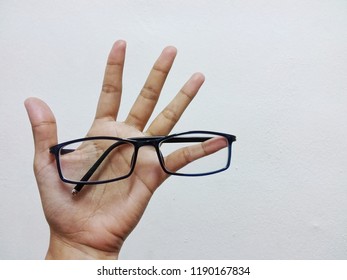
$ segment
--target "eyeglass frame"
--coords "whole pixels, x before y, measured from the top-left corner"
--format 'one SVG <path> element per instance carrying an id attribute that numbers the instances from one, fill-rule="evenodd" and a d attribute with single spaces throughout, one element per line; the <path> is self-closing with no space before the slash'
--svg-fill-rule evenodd
<path id="1" fill-rule="evenodd" d="M 230 167 L 232 150 L 232 143 L 236 141 L 236 136 L 230 134 L 212 131 L 195 130 L 163 136 L 152 136 L 136 137 L 124 138 L 108 136 L 95 136 L 76 139 L 60 143 L 49 148 L 49 152 L 55 156 L 59 177 L 63 182 L 76 185 L 72 192 L 73 194 L 77 194 L 85 185 L 95 185 L 113 182 L 125 179 L 131 176 L 135 168 L 139 149 L 144 146 L 151 146 L 155 148 L 161 168 L 166 173 L 170 175 L 191 177 L 204 176 L 215 174 L 224 171 Z M 119 141 L 131 144 L 134 148 L 134 150 L 130 167 L 129 173 L 120 177 L 106 180 L 96 181 L 88 181 L 82 180 L 84 177 L 88 180 L 107 156 L 115 147 L 110 150 L 110 147 L 105 151 L 87 172 L 79 182 L 65 178 L 61 169 L 60 161 L 61 151 L 63 147 L 70 144 L 92 140 L 112 140 Z M 202 142 L 202 137 L 189 137 L 181 139 L 181 142 L 177 137 L 186 135 L 187 134 L 209 134 L 223 137 L 227 139 L 228 157 L 226 165 L 222 168 L 213 171 L 200 173 L 188 174 L 170 171 L 166 169 L 163 156 L 160 150 L 160 144 L 165 141 L 175 138 L 176 139 L 175 143 L 184 142 L 186 143 L 191 142 Z M 207 140 L 213 137 L 206 137 Z M 197 141 L 197 138 L 199 138 L 201 141 Z"/>

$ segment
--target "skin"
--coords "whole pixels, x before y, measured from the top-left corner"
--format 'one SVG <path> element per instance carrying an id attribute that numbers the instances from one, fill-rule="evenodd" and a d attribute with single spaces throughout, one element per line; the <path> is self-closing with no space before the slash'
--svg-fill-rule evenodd
<path id="1" fill-rule="evenodd" d="M 149 150 L 140 151 L 134 172 L 129 178 L 104 185 L 88 186 L 75 197 L 71 196 L 71 185 L 63 183 L 58 176 L 55 158 L 49 151 L 50 147 L 57 144 L 57 127 L 55 118 L 48 105 L 38 98 L 29 98 L 24 102 L 32 128 L 35 148 L 34 163 L 34 170 L 45 216 L 50 228 L 50 242 L 46 257 L 48 259 L 117 259 L 124 241 L 140 220 L 154 192 L 168 176 L 161 168 L 156 158 L 145 155 L 154 152 Z M 177 51 L 174 47 L 166 47 L 154 64 L 138 97 L 124 121 L 118 121 L 117 116 L 122 94 L 122 79 L 126 48 L 126 41 L 115 41 L 108 57 L 102 88 L 96 111 L 95 118 L 86 136 L 113 136 L 122 138 L 155 135 L 168 135 L 175 125 L 204 82 L 204 77 L 200 72 L 192 75 L 173 99 L 149 125 L 147 123 L 155 107 L 167 76 L 175 59 Z M 205 155 L 209 152 L 221 149 L 223 145 L 207 141 L 207 144 L 195 146 L 191 151 L 184 151 L 170 155 L 170 160 L 174 169 L 178 169 L 194 159 Z"/>

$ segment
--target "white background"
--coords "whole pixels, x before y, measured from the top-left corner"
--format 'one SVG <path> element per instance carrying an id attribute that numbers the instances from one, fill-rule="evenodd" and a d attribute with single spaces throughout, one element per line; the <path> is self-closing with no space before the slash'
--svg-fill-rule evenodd
<path id="1" fill-rule="evenodd" d="M 195 1 L 191 0 L 149 1 L 33 1 L 1 1 L 0 5 L 0 87 L 1 93 L 0 120 L 0 259 L 42 259 L 46 253 L 49 231 L 44 218 L 32 169 L 33 141 L 23 102 L 28 96 L 38 96 L 47 102 L 55 113 L 58 123 L 60 142 L 84 136 L 93 118 L 107 55 L 115 39 L 125 39 L 128 43 L 122 106 L 119 118 L 124 118 L 142 86 L 153 62 L 166 45 L 175 45 L 179 52 L 163 92 L 156 113 L 164 107 L 193 72 L 200 71 L 206 75 L 206 83 L 174 131 L 178 132 L 195 129 L 206 129 L 227 132 L 238 136 L 233 151 L 233 165 L 227 172 L 204 178 L 170 178 L 158 189 L 138 226 L 126 241 L 120 256 L 124 259 L 347 259 L 347 0 L 267 0 Z"/>

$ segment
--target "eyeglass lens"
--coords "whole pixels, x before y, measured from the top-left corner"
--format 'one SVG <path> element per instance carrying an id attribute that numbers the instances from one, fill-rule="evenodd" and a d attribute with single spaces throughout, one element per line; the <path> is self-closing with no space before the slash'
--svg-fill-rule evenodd
<path id="1" fill-rule="evenodd" d="M 83 140 L 70 144 L 66 145 L 60 149 L 59 158 L 60 169 L 63 177 L 70 181 L 76 182 L 87 181 L 90 183 L 110 180 L 127 176 L 131 172 L 134 160 L 135 147 L 133 143 L 125 141 L 109 139 L 95 139 L 91 140 Z M 213 134 L 205 134 L 192 133 L 168 138 L 160 143 L 159 147 L 163 165 L 167 172 L 183 175 L 202 175 L 205 173 L 215 172 L 227 167 L 230 156 L 228 145 L 228 141 L 225 137 Z M 151 161 L 155 160 L 159 163 L 157 154 L 154 148 L 150 147 L 143 147 L 139 152 L 139 157 L 145 161 Z M 177 171 L 172 159 L 176 156 L 183 157 L 189 164 Z"/>

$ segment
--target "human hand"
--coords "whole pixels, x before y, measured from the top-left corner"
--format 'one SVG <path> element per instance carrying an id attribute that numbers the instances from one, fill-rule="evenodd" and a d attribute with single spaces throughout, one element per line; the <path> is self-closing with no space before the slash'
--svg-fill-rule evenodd
<path id="1" fill-rule="evenodd" d="M 42 101 L 36 98 L 30 98 L 24 101 L 32 127 L 35 147 L 34 170 L 46 219 L 50 228 L 50 243 L 46 258 L 51 259 L 95 259 L 117 258 L 123 242 L 139 221 L 153 193 L 168 176 L 162 169 L 157 161 L 148 160 L 147 156 L 139 156 L 134 172 L 129 178 L 107 184 L 89 187 L 76 197 L 71 197 L 71 188 L 59 179 L 54 156 L 48 152 L 50 147 L 57 144 L 57 128 L 54 116 L 49 107 Z M 165 48 L 155 63 L 138 97 L 124 122 L 117 121 L 117 114 L 119 109 L 122 91 L 122 79 L 126 45 L 125 41 L 117 41 L 110 52 L 107 62 L 102 89 L 97 107 L 95 118 L 87 136 L 111 136 L 124 138 L 154 135 L 167 135 L 175 125 L 204 82 L 204 76 L 199 73 L 194 74 L 186 83 L 173 99 L 145 130 L 148 121 L 154 109 L 167 76 L 170 70 L 176 55 L 176 50 L 173 46 Z"/>

